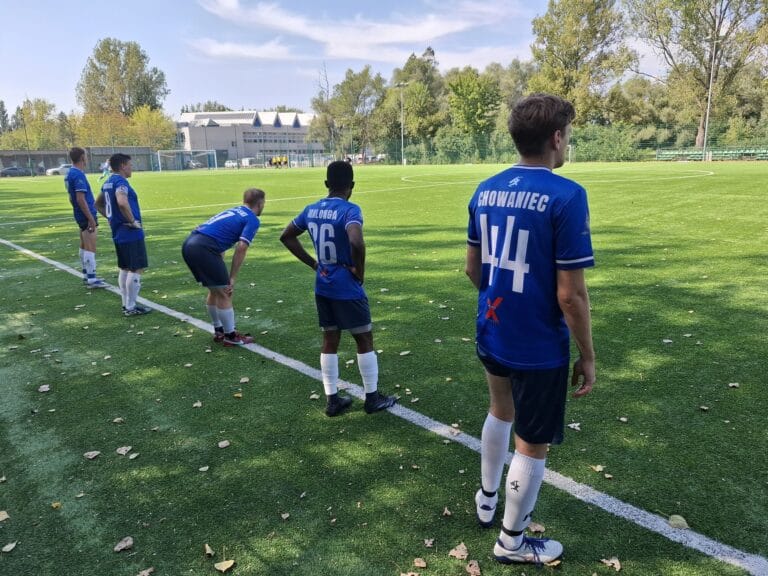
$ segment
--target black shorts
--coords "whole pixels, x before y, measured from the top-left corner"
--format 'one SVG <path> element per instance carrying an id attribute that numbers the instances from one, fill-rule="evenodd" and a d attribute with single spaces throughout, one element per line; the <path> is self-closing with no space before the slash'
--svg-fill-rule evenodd
<path id="1" fill-rule="evenodd" d="M 501 364 L 486 354 L 481 347 L 477 345 L 477 355 L 489 374 L 499 377 L 508 377 L 511 383 L 515 410 L 514 432 L 523 440 L 532 444 L 561 444 L 563 439 L 565 409 L 569 371 L 569 364 L 554 369 L 532 370 L 517 370 Z"/>
<path id="2" fill-rule="evenodd" d="M 197 282 L 208 288 L 222 288 L 228 286 L 230 282 L 229 273 L 217 243 L 213 238 L 199 233 L 193 232 L 184 242 L 182 248 L 182 256 Z"/>
<path id="3" fill-rule="evenodd" d="M 117 256 L 118 268 L 125 270 L 134 271 L 148 267 L 148 261 L 144 239 L 134 241 L 125 243 L 115 243 L 115 248 Z"/>
<path id="4" fill-rule="evenodd" d="M 346 330 L 353 334 L 367 333 L 372 330 L 371 316 L 367 298 L 355 300 L 337 300 L 315 294 L 315 297 L 319 320 L 319 324 L 323 331 Z"/>
<path id="5" fill-rule="evenodd" d="M 89 225 L 87 220 L 82 221 L 80 220 L 76 220 L 77 223 L 81 232 L 87 230 Z M 98 220 L 96 216 L 94 216 L 94 220 L 96 223 L 96 227 L 98 227 Z"/>

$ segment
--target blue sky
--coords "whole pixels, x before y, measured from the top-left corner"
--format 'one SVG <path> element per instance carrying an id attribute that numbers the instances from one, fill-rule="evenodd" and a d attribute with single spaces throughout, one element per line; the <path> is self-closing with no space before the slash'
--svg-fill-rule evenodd
<path id="1" fill-rule="evenodd" d="M 393 0 L 370 2 L 339 0 L 260 1 L 256 0 L 135 0 L 102 6 L 86 0 L 59 2 L 51 0 L 0 0 L 3 25 L 0 35 L 0 62 L 2 66 L 0 96 L 11 113 L 25 97 L 42 97 L 54 103 L 59 111 L 78 110 L 75 88 L 87 59 L 100 39 L 107 37 L 138 42 L 150 58 L 150 64 L 164 71 L 171 93 L 164 102 L 165 111 L 175 117 L 182 105 L 213 99 L 234 108 L 268 109 L 282 104 L 310 111 L 310 99 L 318 93 L 320 73 L 325 66 L 331 85 L 340 82 L 348 68 L 358 71 L 368 63 L 388 81 L 394 68 L 401 67 L 412 52 L 420 56 L 427 46 L 433 46 L 441 70 L 469 65 L 481 70 L 490 62 L 509 63 L 513 58 L 530 59 L 531 19 L 546 12 L 547 0 Z"/>

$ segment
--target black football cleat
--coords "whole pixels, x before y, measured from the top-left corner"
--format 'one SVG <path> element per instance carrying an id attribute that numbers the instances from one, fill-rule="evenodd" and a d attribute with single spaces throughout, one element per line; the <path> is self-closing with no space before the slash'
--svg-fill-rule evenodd
<path id="1" fill-rule="evenodd" d="M 396 396 L 388 396 L 381 394 L 377 391 L 369 397 L 367 396 L 364 405 L 364 410 L 369 414 L 384 410 L 394 405 L 398 399 Z"/>
<path id="2" fill-rule="evenodd" d="M 349 397 L 345 397 L 337 396 L 334 400 L 329 399 L 326 408 L 325 412 L 327 416 L 332 417 L 338 416 L 344 413 L 352 404 L 352 399 Z"/>

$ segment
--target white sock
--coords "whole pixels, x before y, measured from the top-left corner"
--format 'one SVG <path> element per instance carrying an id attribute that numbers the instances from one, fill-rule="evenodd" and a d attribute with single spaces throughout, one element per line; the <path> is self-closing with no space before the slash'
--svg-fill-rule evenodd
<path id="1" fill-rule="evenodd" d="M 208 312 L 213 324 L 214 328 L 218 328 L 222 327 L 222 322 L 219 316 L 218 309 L 215 305 L 207 305 Z"/>
<path id="2" fill-rule="evenodd" d="M 89 282 L 92 282 L 96 277 L 96 264 L 95 253 L 90 251 L 84 250 L 83 253 L 83 260 L 86 276 Z"/>
<path id="3" fill-rule="evenodd" d="M 338 354 L 327 354 L 321 353 L 320 357 L 320 361 L 323 385 L 326 396 L 330 396 L 337 393 L 337 384 L 339 371 L 338 368 Z"/>
<path id="4" fill-rule="evenodd" d="M 118 284 L 122 300 L 122 304 L 123 308 L 127 308 L 127 299 L 128 301 L 127 292 L 127 277 L 130 272 L 120 269 L 118 277 Z"/>
<path id="5" fill-rule="evenodd" d="M 502 530 L 499 537 L 505 547 L 512 550 L 518 548 L 522 542 L 522 532 L 528 525 L 537 500 L 538 494 L 544 475 L 546 460 L 532 458 L 515 451 L 514 455 L 509 467 L 506 485 L 506 499 L 503 523 L 503 527 L 519 535 L 510 536 Z"/>
<path id="6" fill-rule="evenodd" d="M 87 275 L 86 266 L 84 258 L 84 254 L 85 252 L 83 248 L 79 248 L 79 258 L 83 275 L 83 280 L 87 279 Z"/>
<path id="7" fill-rule="evenodd" d="M 224 309 L 220 308 L 217 308 L 218 316 L 222 324 L 225 334 L 229 334 L 235 331 L 235 317 L 234 308 L 228 308 Z"/>
<path id="8" fill-rule="evenodd" d="M 127 294 L 126 301 L 126 309 L 131 310 L 136 307 L 136 302 L 141 286 L 141 274 L 133 272 L 128 272 L 126 279 L 126 290 Z"/>
<path id="9" fill-rule="evenodd" d="M 500 484 L 506 458 L 509 448 L 512 423 L 504 421 L 488 413 L 481 434 L 481 483 L 484 491 L 490 493 L 496 493 Z"/>
<path id="10" fill-rule="evenodd" d="M 366 394 L 374 392 L 377 390 L 378 377 L 378 365 L 376 353 L 373 351 L 363 354 L 357 354 L 358 368 L 363 381 L 364 389 Z"/>

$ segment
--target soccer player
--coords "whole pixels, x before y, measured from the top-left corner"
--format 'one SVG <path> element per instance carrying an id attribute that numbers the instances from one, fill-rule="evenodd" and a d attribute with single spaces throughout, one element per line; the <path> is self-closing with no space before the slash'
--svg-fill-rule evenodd
<path id="1" fill-rule="evenodd" d="M 523 533 L 530 521 L 544 475 L 548 445 L 562 442 L 569 362 L 569 335 L 573 336 L 580 355 L 573 367 L 571 385 L 578 386 L 573 397 L 583 397 L 591 391 L 595 380 L 595 355 L 592 342 L 589 300 L 583 269 L 594 265 L 586 191 L 577 183 L 552 173 L 563 165 L 575 112 L 572 104 L 554 95 L 536 94 L 517 102 L 510 115 L 509 130 L 521 158 L 518 164 L 480 183 L 469 204 L 467 274 L 479 292 L 476 328 L 477 355 L 484 366 L 490 395 L 490 407 L 481 435 L 481 488 L 475 495 L 478 522 L 486 528 L 492 525 L 513 422 L 515 451 L 509 467 L 505 489 L 506 500 L 501 531 L 492 552 L 499 563 L 547 563 L 561 556 L 563 545 L 553 540 L 528 537 Z"/>
<path id="2" fill-rule="evenodd" d="M 86 153 L 84 149 L 78 147 L 74 147 L 68 152 L 72 165 L 64 179 L 70 202 L 72 204 L 74 218 L 80 229 L 80 246 L 79 253 L 83 274 L 83 281 L 88 288 L 103 288 L 109 285 L 96 276 L 96 250 L 98 219 L 92 191 L 84 171 L 86 164 Z"/>
<path id="3" fill-rule="evenodd" d="M 323 331 L 323 341 L 320 361 L 324 390 L 327 398 L 326 415 L 331 417 L 339 415 L 348 409 L 352 402 L 350 397 L 338 395 L 338 349 L 342 330 L 348 330 L 356 341 L 358 366 L 366 394 L 364 409 L 369 414 L 391 407 L 396 401 L 396 397 L 383 395 L 378 390 L 378 362 L 373 347 L 372 325 L 368 301 L 363 286 L 365 267 L 365 246 L 362 229 L 363 220 L 360 208 L 349 201 L 354 186 L 352 165 L 336 160 L 328 165 L 325 185 L 328 189 L 328 197 L 306 207 L 283 231 L 280 240 L 296 258 L 316 271 L 315 296 L 320 326 Z M 306 251 L 298 237 L 308 230 L 315 249 L 316 260 Z"/>
<path id="4" fill-rule="evenodd" d="M 260 225 L 259 219 L 265 204 L 265 192 L 259 189 L 253 188 L 245 191 L 243 195 L 243 205 L 226 210 L 214 216 L 194 230 L 183 243 L 182 255 L 195 279 L 208 289 L 207 306 L 214 328 L 214 342 L 222 342 L 226 347 L 253 343 L 252 337 L 238 333 L 235 328 L 235 316 L 232 301 L 232 297 L 237 275 Z M 229 272 L 223 259 L 223 253 L 236 245 Z"/>
<path id="5" fill-rule="evenodd" d="M 102 169 L 102 173 L 100 176 L 98 180 L 100 182 L 105 179 L 109 177 L 110 173 L 109 163 L 108 161 L 104 161 L 100 166 L 101 171 Z"/>
<path id="6" fill-rule="evenodd" d="M 141 274 L 148 265 L 144 234 L 137 194 L 128 181 L 132 174 L 131 156 L 116 152 L 109 159 L 112 174 L 102 186 L 101 192 L 96 201 L 96 209 L 109 220 L 116 252 L 119 271 L 118 283 L 121 294 L 124 315 L 131 316 L 147 314 L 151 309 L 138 305 L 136 301 L 141 287 Z"/>

